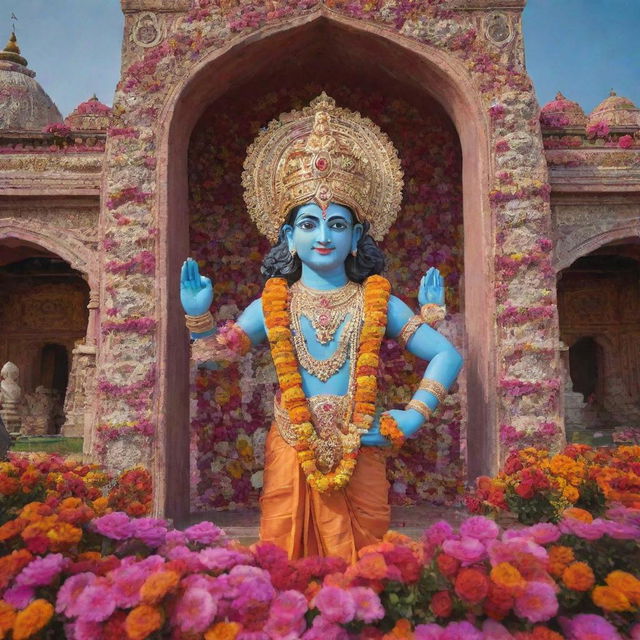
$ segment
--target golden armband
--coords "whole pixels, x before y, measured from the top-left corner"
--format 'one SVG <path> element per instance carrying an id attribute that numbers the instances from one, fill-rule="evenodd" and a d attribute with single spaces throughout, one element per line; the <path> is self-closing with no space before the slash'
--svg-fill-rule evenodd
<path id="1" fill-rule="evenodd" d="M 410 318 L 400 331 L 396 339 L 396 340 L 404 350 L 407 348 L 407 343 L 423 322 L 420 316 L 415 315 Z"/>
<path id="2" fill-rule="evenodd" d="M 205 333 L 212 330 L 214 326 L 213 316 L 209 310 L 204 313 L 196 316 L 190 315 L 185 315 L 186 326 L 191 333 Z"/>
<path id="3" fill-rule="evenodd" d="M 426 391 L 432 394 L 438 401 L 441 405 L 443 403 L 448 393 L 446 387 L 437 381 L 428 378 L 422 380 L 418 388 L 418 390 Z"/>
<path id="4" fill-rule="evenodd" d="M 433 328 L 436 328 L 439 323 L 446 317 L 446 310 L 445 306 L 437 305 L 439 304 L 430 303 L 421 306 L 420 316 L 423 322 Z"/>

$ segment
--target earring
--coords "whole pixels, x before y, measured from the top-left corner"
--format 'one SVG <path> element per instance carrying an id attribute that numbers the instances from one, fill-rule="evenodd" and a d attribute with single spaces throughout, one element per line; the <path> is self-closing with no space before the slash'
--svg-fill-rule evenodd
<path id="1" fill-rule="evenodd" d="M 355 249 L 351 251 L 351 255 L 355 258 L 357 255 L 357 249 Z"/>
<path id="2" fill-rule="evenodd" d="M 289 251 L 292 259 L 296 256 L 296 252 L 297 253 L 295 248 L 291 248 Z"/>

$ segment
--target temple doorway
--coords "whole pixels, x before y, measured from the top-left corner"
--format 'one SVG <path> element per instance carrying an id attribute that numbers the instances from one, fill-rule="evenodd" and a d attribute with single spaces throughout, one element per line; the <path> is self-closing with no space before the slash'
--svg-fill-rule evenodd
<path id="1" fill-rule="evenodd" d="M 562 271 L 558 285 L 558 303 L 561 339 L 569 348 L 565 368 L 567 372 L 565 380 L 565 422 L 569 437 L 580 431 L 612 431 L 619 428 L 640 428 L 640 239 L 631 239 L 609 244 L 577 259 L 570 267 Z"/>
<path id="2" fill-rule="evenodd" d="M 0 327 L 0 366 L 7 362 L 13 362 L 19 369 L 18 383 L 20 388 L 19 411 L 21 418 L 21 434 L 26 435 L 51 435 L 61 433 L 65 420 L 64 404 L 67 391 L 74 347 L 85 338 L 87 332 L 89 288 L 81 273 L 72 268 L 69 263 L 50 251 L 28 242 L 14 238 L 6 238 L 0 245 Z"/>
<path id="3" fill-rule="evenodd" d="M 233 88 L 208 106 L 191 133 L 188 156 L 190 253 L 214 281 L 216 324 L 234 319 L 262 291 L 261 262 L 269 247 L 247 214 L 242 195 L 241 172 L 247 148 L 260 128 L 280 114 L 305 105 L 324 90 L 336 100 L 336 105 L 360 112 L 374 121 L 390 136 L 399 153 L 405 175 L 404 200 L 400 216 L 381 245 L 387 259 L 386 275 L 392 282 L 393 292 L 417 310 L 416 292 L 421 277 L 430 266 L 438 266 L 446 278 L 448 318 L 441 330 L 464 352 L 465 347 L 463 274 L 462 153 L 456 128 L 442 106 L 422 89 L 412 86 L 352 55 L 328 65 L 323 56 L 334 56 L 331 46 L 321 52 L 317 43 L 311 51 L 276 61 L 269 71 Z M 216 370 L 198 370 L 192 379 L 191 405 L 191 512 L 256 507 L 261 487 L 264 441 L 271 421 L 276 380 L 267 346 L 253 351 L 239 364 Z M 466 412 L 461 399 L 465 397 L 465 381 L 428 428 L 389 463 L 390 499 L 394 505 L 449 501 L 459 491 L 464 473 L 460 440 L 465 431 Z M 389 340 L 384 348 L 385 371 L 380 401 L 385 408 L 401 408 L 410 399 L 426 365 L 404 355 L 396 344 Z"/>

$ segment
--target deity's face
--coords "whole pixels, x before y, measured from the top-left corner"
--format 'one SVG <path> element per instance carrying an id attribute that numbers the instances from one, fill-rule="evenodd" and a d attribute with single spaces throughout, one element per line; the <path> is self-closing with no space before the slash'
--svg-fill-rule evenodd
<path id="1" fill-rule="evenodd" d="M 351 251 L 355 250 L 363 232 L 362 225 L 358 223 L 354 224 L 353 217 L 349 209 L 336 203 L 330 203 L 325 212 L 315 203 L 308 203 L 300 207 L 292 224 L 284 226 L 287 239 L 290 250 L 295 249 L 303 265 L 320 272 L 328 272 L 344 266 L 344 262 Z"/>

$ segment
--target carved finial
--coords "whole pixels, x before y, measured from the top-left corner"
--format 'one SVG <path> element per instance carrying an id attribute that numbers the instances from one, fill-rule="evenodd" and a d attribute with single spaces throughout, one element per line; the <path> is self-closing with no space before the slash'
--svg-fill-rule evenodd
<path id="1" fill-rule="evenodd" d="M 559 91 L 558 91 L 555 97 L 556 102 L 557 101 L 562 100 L 566 100 L 566 97 Z"/>
<path id="2" fill-rule="evenodd" d="M 3 51 L 0 52 L 0 60 L 4 60 L 25 66 L 27 66 L 27 60 L 20 55 L 20 49 L 17 43 L 15 31 L 12 31 L 9 39 Z"/>
<path id="3" fill-rule="evenodd" d="M 614 92 L 613 87 L 610 91 L 610 97 L 615 96 L 617 95 L 615 91 Z"/>

